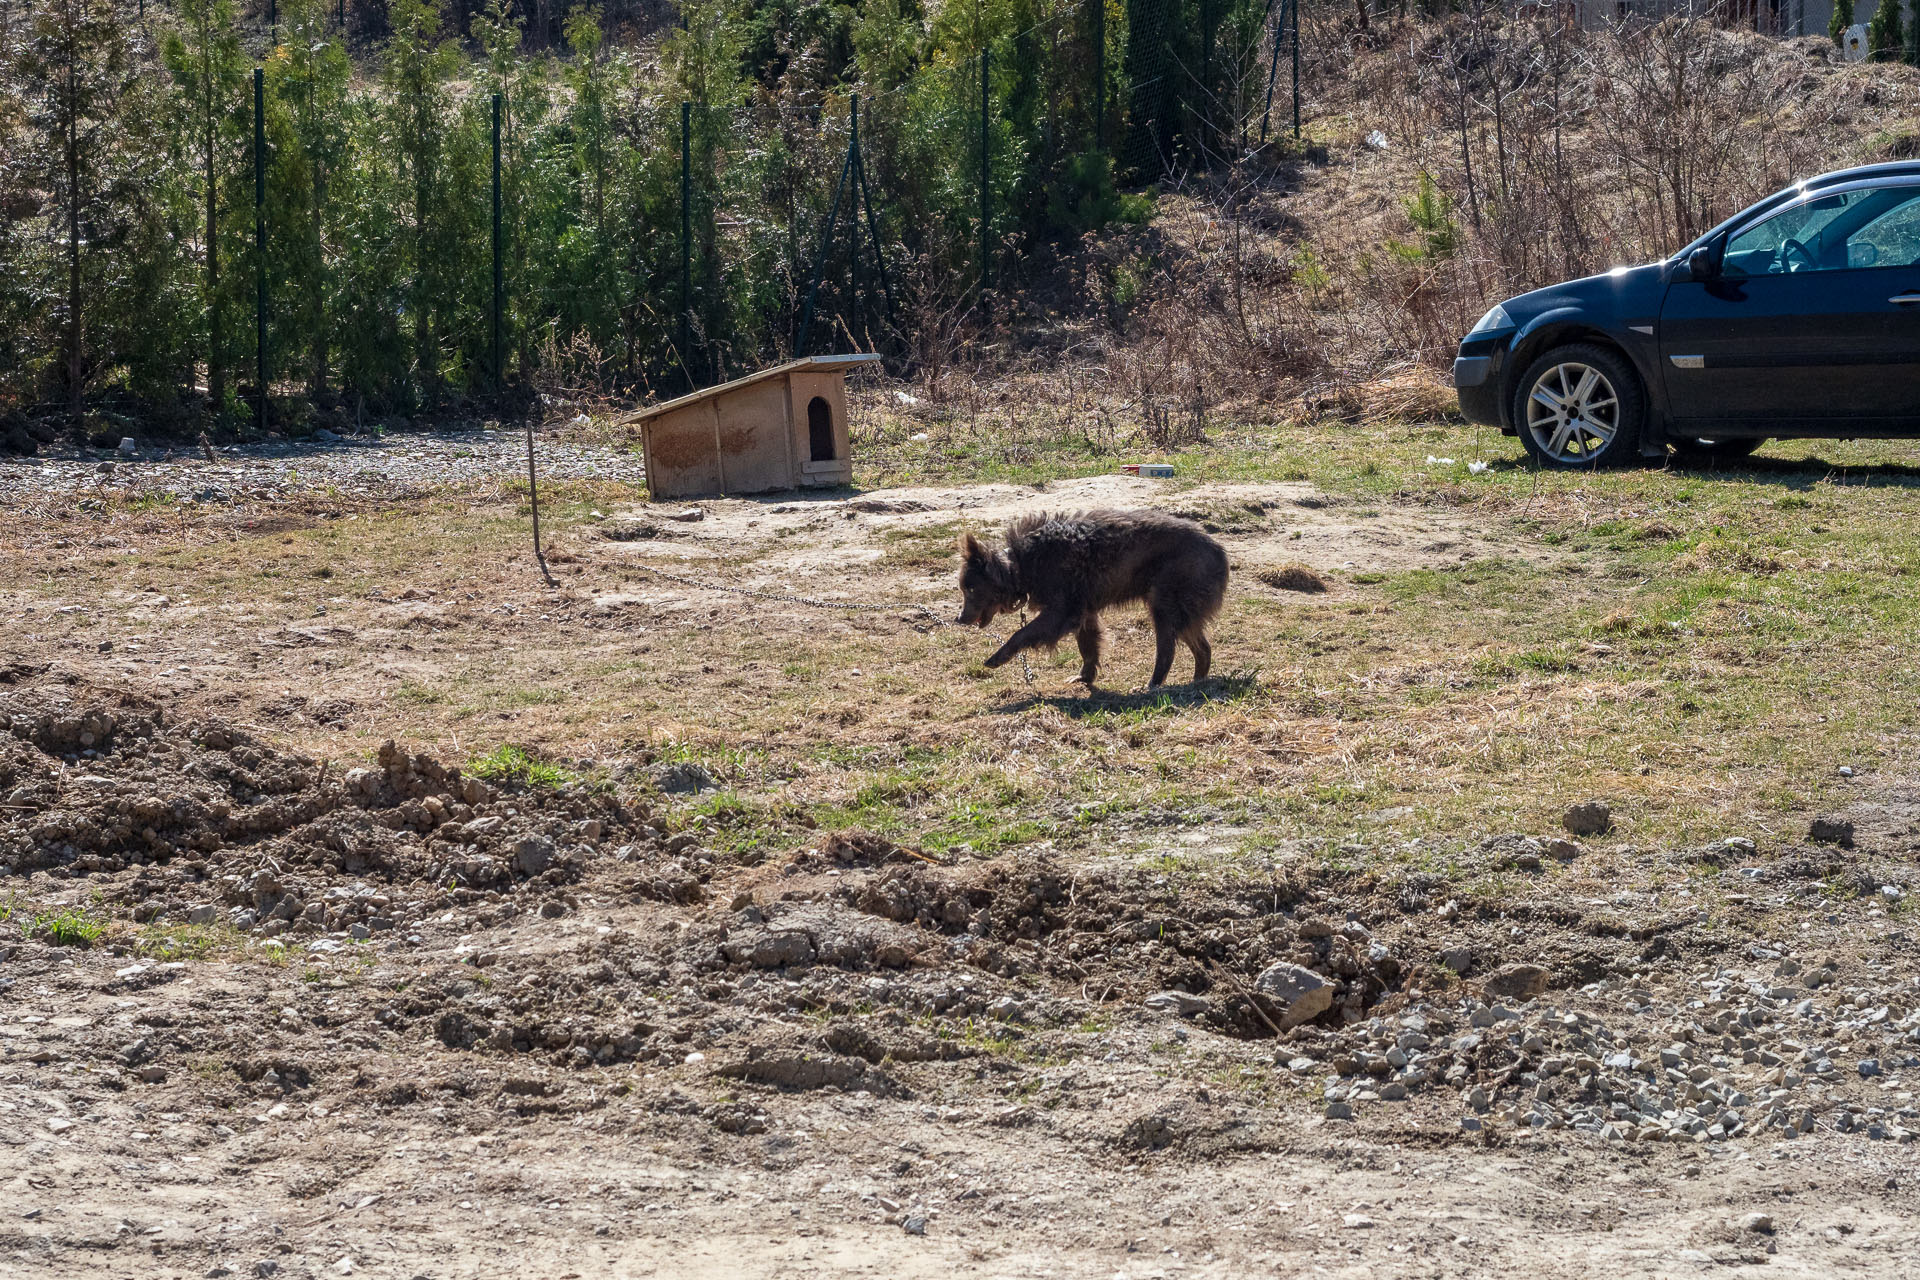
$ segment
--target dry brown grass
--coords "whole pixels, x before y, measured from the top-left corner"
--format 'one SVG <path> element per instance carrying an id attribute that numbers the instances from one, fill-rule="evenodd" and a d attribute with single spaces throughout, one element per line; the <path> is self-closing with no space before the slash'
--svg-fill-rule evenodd
<path id="1" fill-rule="evenodd" d="M 1152 644 L 1137 614 L 1114 618 L 1109 687 L 1090 699 L 1074 686 L 1072 653 L 1035 660 L 1034 683 L 977 666 L 997 637 L 935 625 L 912 611 L 846 614 L 754 601 L 652 579 L 644 563 L 726 584 L 949 607 L 950 529 L 888 538 L 876 516 L 832 528 L 870 528 L 869 554 L 817 556 L 796 580 L 809 530 L 710 547 L 671 538 L 633 545 L 599 539 L 585 511 L 619 504 L 617 485 L 548 490 L 559 589 L 542 587 L 526 552 L 525 513 L 511 487 L 329 518 L 247 509 L 181 523 L 110 503 L 9 562 L 0 578 L 0 655 L 72 675 L 76 692 L 126 690 L 192 714 L 235 717 L 302 748 L 351 761 L 393 736 L 458 760 L 514 743 L 582 772 L 653 762 L 693 757 L 723 778 L 724 799 L 700 801 L 743 847 L 798 842 L 806 827 L 859 827 L 939 848 L 1085 842 L 1121 850 L 1156 838 L 1124 817 L 1144 809 L 1207 814 L 1246 828 L 1253 847 L 1294 840 L 1448 838 L 1550 826 L 1558 806 L 1591 792 L 1612 795 L 1633 840 L 1676 839 L 1777 824 L 1832 799 L 1835 760 L 1868 766 L 1895 748 L 1914 615 L 1895 586 L 1914 549 L 1885 535 L 1908 519 L 1909 489 L 1815 485 L 1783 507 L 1766 473 L 1703 484 L 1656 472 L 1561 479 L 1428 468 L 1429 452 L 1466 456 L 1467 438 L 1328 424 L 1264 446 L 1269 468 L 1326 468 L 1327 499 L 1357 539 L 1314 554 L 1317 567 L 1354 562 L 1338 590 L 1302 596 L 1235 590 L 1216 635 L 1218 678 L 1205 688 L 1139 692 Z M 1496 532 L 1508 550 L 1383 564 L 1365 531 L 1398 515 L 1436 541 Z M 1222 536 L 1257 565 L 1298 556 L 1299 517 L 1274 509 Z M 1737 558 L 1686 559 L 1716 536 L 1804 566 L 1778 574 Z"/>

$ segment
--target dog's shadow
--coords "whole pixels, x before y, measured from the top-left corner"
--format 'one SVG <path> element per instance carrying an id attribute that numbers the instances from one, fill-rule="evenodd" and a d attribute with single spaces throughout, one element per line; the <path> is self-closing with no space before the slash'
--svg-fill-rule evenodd
<path id="1" fill-rule="evenodd" d="M 1076 719 L 1098 717 L 1163 714 L 1189 710 L 1214 703 L 1245 701 L 1259 692 L 1258 672 L 1237 672 L 1183 685 L 1173 685 L 1124 693 L 1095 687 L 1071 694 L 1038 694 L 993 708 L 997 714 L 1016 714 L 1040 707 L 1052 707 Z"/>

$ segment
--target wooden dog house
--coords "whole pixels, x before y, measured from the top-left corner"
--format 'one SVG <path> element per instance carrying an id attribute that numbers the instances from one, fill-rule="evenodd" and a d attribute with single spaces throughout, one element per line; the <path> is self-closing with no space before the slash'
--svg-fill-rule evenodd
<path id="1" fill-rule="evenodd" d="M 879 355 L 852 355 L 806 357 L 641 410 L 634 417 L 643 430 L 646 479 L 652 500 L 724 494 L 749 494 L 802 487 L 848 485 L 852 478 L 844 376 L 849 368 L 879 360 Z"/>

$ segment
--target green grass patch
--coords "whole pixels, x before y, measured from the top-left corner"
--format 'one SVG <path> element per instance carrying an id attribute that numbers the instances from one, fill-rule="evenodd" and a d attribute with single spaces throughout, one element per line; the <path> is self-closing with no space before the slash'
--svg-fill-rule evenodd
<path id="1" fill-rule="evenodd" d="M 30 937 L 44 936 L 55 945 L 85 948 L 91 946 L 106 933 L 108 922 L 85 907 L 64 907 L 51 911 L 37 914 L 23 921 L 23 932 Z"/>
<path id="2" fill-rule="evenodd" d="M 580 775 L 559 765 L 544 760 L 531 750 L 518 745 L 502 744 L 489 754 L 470 759 L 465 767 L 467 772 L 490 782 L 536 786 L 556 789 L 582 781 Z"/>
<path id="3" fill-rule="evenodd" d="M 173 925 L 151 926 L 141 931 L 132 944 L 137 955 L 162 961 L 201 961 L 223 956 L 237 955 L 248 950 L 252 940 L 247 934 L 227 924 L 206 925 Z"/>
<path id="4" fill-rule="evenodd" d="M 408 681 L 401 683 L 392 695 L 395 702 L 403 706 L 420 707 L 443 705 L 452 701 L 446 692 Z"/>

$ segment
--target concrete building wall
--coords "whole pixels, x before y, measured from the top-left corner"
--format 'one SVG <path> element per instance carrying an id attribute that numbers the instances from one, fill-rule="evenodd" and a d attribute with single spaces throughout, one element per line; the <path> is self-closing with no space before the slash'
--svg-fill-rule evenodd
<path id="1" fill-rule="evenodd" d="M 1746 27 L 1783 38 L 1805 35 L 1825 35 L 1831 18 L 1833 0 L 1573 0 L 1582 26 L 1594 27 L 1631 18 L 1655 19 L 1677 13 L 1692 12 L 1732 26 Z M 1864 24 L 1870 15 L 1875 0 L 1856 0 L 1856 21 Z"/>

